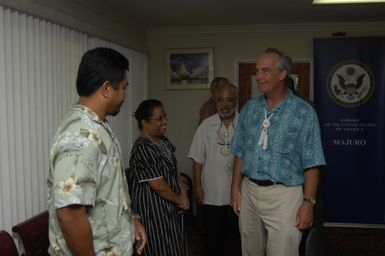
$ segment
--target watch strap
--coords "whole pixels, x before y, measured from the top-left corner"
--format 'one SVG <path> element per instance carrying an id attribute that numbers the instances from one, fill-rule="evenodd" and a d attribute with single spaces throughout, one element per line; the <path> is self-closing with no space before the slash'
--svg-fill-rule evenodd
<path id="1" fill-rule="evenodd" d="M 303 201 L 313 204 L 313 205 L 316 204 L 316 200 L 313 198 L 309 197 L 305 197 L 304 196 Z"/>

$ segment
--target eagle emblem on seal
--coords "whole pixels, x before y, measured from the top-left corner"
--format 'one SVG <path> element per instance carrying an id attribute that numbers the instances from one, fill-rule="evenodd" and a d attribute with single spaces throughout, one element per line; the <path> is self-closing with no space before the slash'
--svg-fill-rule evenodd
<path id="1" fill-rule="evenodd" d="M 345 107 L 355 107 L 363 104 L 369 99 L 373 92 L 374 88 L 374 80 L 373 75 L 371 71 L 364 63 L 354 60 L 347 60 L 339 63 L 333 68 L 329 74 L 327 86 L 328 92 L 331 98 L 338 104 Z"/>

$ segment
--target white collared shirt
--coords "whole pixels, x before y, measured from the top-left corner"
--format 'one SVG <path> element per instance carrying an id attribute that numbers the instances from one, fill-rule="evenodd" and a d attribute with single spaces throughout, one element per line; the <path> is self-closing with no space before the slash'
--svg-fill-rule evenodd
<path id="1" fill-rule="evenodd" d="M 225 146 L 223 136 L 221 139 L 218 135 L 218 132 L 224 134 L 226 131 L 226 127 L 222 123 L 218 114 L 214 114 L 204 120 L 198 128 L 194 136 L 189 152 L 188 157 L 197 162 L 203 165 L 201 176 L 201 182 L 204 192 L 204 204 L 220 206 L 225 205 L 230 205 L 231 201 L 231 184 L 233 169 L 233 163 L 234 157 L 231 153 L 227 156 L 221 154 L 221 148 Z M 238 113 L 236 113 L 233 122 L 228 127 L 228 143 L 229 145 L 234 134 L 236 125 L 238 121 Z"/>

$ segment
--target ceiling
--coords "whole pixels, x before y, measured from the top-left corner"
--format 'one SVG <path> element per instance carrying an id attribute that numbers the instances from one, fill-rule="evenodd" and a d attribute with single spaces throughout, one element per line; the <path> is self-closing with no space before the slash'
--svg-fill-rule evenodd
<path id="1" fill-rule="evenodd" d="M 298 23 L 323 22 L 353 22 L 376 21 L 385 21 L 385 4 L 366 4 L 344 5 L 326 5 L 312 6 L 312 0 L 269 0 L 265 1 L 259 0 L 175 0 L 71 0 L 74 2 L 127 26 L 142 28 L 186 26 L 240 25 L 257 24 Z"/>

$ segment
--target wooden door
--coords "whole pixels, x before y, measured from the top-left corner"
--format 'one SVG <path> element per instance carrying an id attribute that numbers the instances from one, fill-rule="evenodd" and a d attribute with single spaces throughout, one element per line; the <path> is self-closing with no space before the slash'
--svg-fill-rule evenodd
<path id="1" fill-rule="evenodd" d="M 239 109 L 241 109 L 246 102 L 252 97 L 253 87 L 253 80 L 255 80 L 255 63 L 250 62 L 246 63 L 238 63 L 238 75 L 239 97 Z M 292 72 L 295 79 L 296 85 L 297 94 L 306 100 L 310 99 L 310 63 L 306 62 L 299 62 L 297 63 L 293 63 L 293 68 Z"/>

